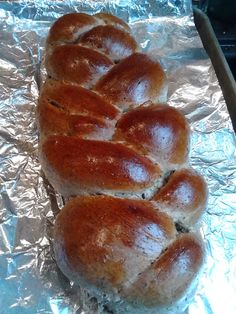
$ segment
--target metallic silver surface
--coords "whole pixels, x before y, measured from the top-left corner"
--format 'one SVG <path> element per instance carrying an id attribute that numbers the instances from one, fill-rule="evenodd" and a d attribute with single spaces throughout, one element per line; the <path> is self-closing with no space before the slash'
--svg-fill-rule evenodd
<path id="1" fill-rule="evenodd" d="M 97 313 L 103 309 L 83 291 L 67 280 L 58 269 L 53 259 L 51 244 L 53 222 L 56 213 L 63 203 L 61 197 L 56 195 L 41 174 L 37 149 L 38 138 L 36 120 L 36 106 L 41 81 L 40 64 L 44 49 L 44 41 L 51 23 L 62 14 L 73 11 L 93 12 L 108 11 L 130 22 L 136 38 L 146 52 L 161 60 L 169 79 L 168 103 L 181 109 L 189 120 L 192 130 L 191 164 L 205 176 L 210 189 L 209 204 L 203 219 L 201 231 L 206 241 L 207 251 L 206 265 L 193 303 L 189 307 L 188 314 L 231 314 L 236 313 L 236 181 L 235 138 L 224 100 L 211 63 L 203 47 L 193 22 L 190 0 L 182 0 L 136 1 L 132 0 L 96 1 L 0 1 L 0 185 L 1 190 L 0 211 L 0 314 L 24 313 L 58 313 L 62 314 L 81 313 L 88 314 Z"/>

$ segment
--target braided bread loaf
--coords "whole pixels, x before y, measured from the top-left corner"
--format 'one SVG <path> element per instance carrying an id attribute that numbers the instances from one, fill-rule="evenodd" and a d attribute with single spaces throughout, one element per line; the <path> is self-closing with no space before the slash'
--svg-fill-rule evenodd
<path id="1" fill-rule="evenodd" d="M 132 36 L 128 25 L 116 17 L 105 13 L 96 14 L 92 16 L 80 13 L 72 13 L 59 18 L 51 27 L 46 45 L 46 66 L 48 77 L 41 91 L 38 107 L 38 115 L 40 134 L 40 156 L 43 170 L 54 188 L 63 195 L 71 198 L 58 216 L 55 225 L 54 249 L 58 265 L 67 277 L 85 287 L 117 313 L 157 313 L 164 313 L 180 300 L 184 300 L 181 304 L 181 311 L 186 307 L 194 287 L 194 283 L 203 261 L 204 251 L 201 239 L 193 233 L 194 227 L 206 205 L 207 197 L 207 187 L 202 177 L 187 166 L 188 158 L 190 130 L 186 119 L 177 109 L 161 103 L 166 87 L 166 78 L 160 64 L 147 55 L 139 52 L 137 44 Z"/>

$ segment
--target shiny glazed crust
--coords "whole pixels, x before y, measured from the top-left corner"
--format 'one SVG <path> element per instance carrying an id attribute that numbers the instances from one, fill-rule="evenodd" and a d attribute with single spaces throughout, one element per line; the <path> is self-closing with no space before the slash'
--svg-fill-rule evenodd
<path id="1" fill-rule="evenodd" d="M 195 284 L 204 259 L 204 248 L 201 238 L 195 234 L 195 226 L 206 206 L 207 200 L 207 187 L 203 178 L 194 170 L 188 167 L 190 129 L 187 120 L 180 111 L 160 101 L 166 88 L 166 76 L 160 64 L 154 58 L 141 53 L 128 25 L 120 19 L 107 13 L 99 13 L 92 16 L 82 13 L 71 13 L 61 17 L 52 26 L 47 37 L 45 63 L 48 76 L 41 90 L 38 105 L 38 125 L 40 133 L 40 158 L 43 170 L 55 190 L 70 199 L 57 217 L 54 230 L 54 250 L 58 266 L 69 279 L 78 283 L 87 289 L 116 313 L 167 313 L 170 306 L 175 314 L 176 304 L 182 299 L 181 310 L 186 308 L 192 295 L 192 288 Z"/>
<path id="2" fill-rule="evenodd" d="M 178 234 L 173 221 L 170 216 L 158 210 L 152 202 L 148 201 L 124 199 L 107 196 L 82 196 L 73 199 L 65 206 L 57 218 L 54 234 L 54 243 L 56 258 L 61 270 L 73 281 L 84 283 L 99 296 L 105 293 L 114 298 L 118 298 L 122 304 L 128 303 L 133 307 L 132 314 L 135 308 L 145 308 L 147 313 L 150 309 L 171 305 L 190 289 L 192 283 L 196 278 L 203 261 L 204 251 L 202 242 L 192 233 Z"/>
<path id="3" fill-rule="evenodd" d="M 187 122 L 183 115 L 178 111 L 176 109 L 165 104 L 159 104 L 155 105 L 141 106 L 138 108 L 130 111 L 122 116 L 118 122 L 116 127 L 116 131 L 113 138 L 116 140 L 122 140 L 136 147 L 146 155 L 151 154 L 158 163 L 168 169 L 173 170 L 175 166 L 187 162 L 189 149 L 189 127 Z"/>

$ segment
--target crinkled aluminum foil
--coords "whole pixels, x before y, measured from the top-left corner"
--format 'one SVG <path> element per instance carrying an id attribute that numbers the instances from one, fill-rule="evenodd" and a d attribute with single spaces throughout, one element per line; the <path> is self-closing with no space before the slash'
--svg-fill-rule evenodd
<path id="1" fill-rule="evenodd" d="M 35 113 L 40 84 L 40 63 L 44 49 L 45 38 L 52 22 L 62 14 L 73 11 L 80 11 L 94 13 L 102 10 L 111 12 L 130 22 L 136 38 L 146 52 L 160 59 L 169 77 L 169 104 L 180 108 L 191 122 L 192 136 L 191 164 L 205 176 L 210 189 L 209 206 L 203 218 L 202 233 L 205 238 L 208 252 L 205 270 L 193 303 L 189 307 L 188 314 L 209 314 L 236 313 L 236 244 L 236 190 L 235 137 L 223 97 L 211 63 L 203 47 L 193 22 L 190 0 L 182 0 L 136 1 L 132 0 L 96 1 L 50 1 L 38 0 L 36 1 L 0 1 L 0 149 L 1 155 L 0 246 L 0 314 L 31 313 L 64 313 L 98 313 L 97 304 L 86 293 L 68 281 L 58 269 L 53 258 L 51 243 L 51 233 L 55 215 L 62 203 L 61 199 L 49 186 L 41 173 L 37 150 L 38 138 Z"/>

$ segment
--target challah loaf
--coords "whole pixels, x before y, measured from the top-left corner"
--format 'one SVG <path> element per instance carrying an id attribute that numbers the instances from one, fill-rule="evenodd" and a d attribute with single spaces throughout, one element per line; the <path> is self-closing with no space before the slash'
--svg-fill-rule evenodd
<path id="1" fill-rule="evenodd" d="M 148 55 L 141 53 L 128 25 L 118 18 L 106 13 L 101 13 L 91 16 L 80 13 L 72 13 L 59 18 L 51 27 L 46 45 L 46 68 L 48 77 L 41 90 L 38 106 L 38 116 L 40 135 L 40 158 L 43 170 L 54 188 L 64 196 L 71 198 L 61 211 L 55 222 L 54 239 L 55 256 L 59 267 L 68 278 L 86 288 L 115 313 L 179 313 L 185 309 L 190 301 L 204 257 L 204 248 L 201 238 L 195 234 L 195 225 L 204 209 L 207 201 L 207 188 L 203 178 L 188 166 L 188 158 L 190 133 L 187 121 L 180 111 L 162 102 L 166 87 L 166 76 L 159 63 Z"/>

